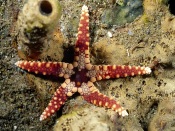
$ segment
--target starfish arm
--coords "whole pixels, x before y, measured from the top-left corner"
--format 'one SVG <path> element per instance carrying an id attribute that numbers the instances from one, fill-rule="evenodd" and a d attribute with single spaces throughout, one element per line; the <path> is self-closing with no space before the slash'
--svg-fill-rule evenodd
<path id="1" fill-rule="evenodd" d="M 88 95 L 85 95 L 83 96 L 86 101 L 93 104 L 97 106 L 101 106 L 107 108 L 109 108 L 119 113 L 119 115 L 123 116 L 127 116 L 128 114 L 126 110 L 124 110 L 124 108 L 117 102 L 113 99 L 106 96 L 102 94 L 97 91 L 93 92 Z"/>
<path id="2" fill-rule="evenodd" d="M 88 71 L 87 76 L 90 77 L 92 82 L 96 81 L 97 80 L 106 79 L 115 78 L 131 76 L 147 74 L 150 74 L 151 73 L 151 69 L 148 67 L 133 66 L 117 65 L 96 65 L 92 66 L 92 67 L 90 71 Z"/>
<path id="3" fill-rule="evenodd" d="M 43 113 L 42 113 L 40 117 L 40 121 L 41 121 L 47 118 L 57 111 L 57 109 L 58 111 L 63 104 L 64 104 L 67 99 L 66 92 L 65 94 L 65 90 L 64 88 L 60 86 L 56 91 L 53 96 L 52 99 L 48 105 L 45 109 Z"/>
<path id="4" fill-rule="evenodd" d="M 108 108 L 110 108 L 114 110 L 120 114 L 120 115 L 125 116 L 129 114 L 125 111 L 127 110 L 122 109 L 124 108 L 120 106 L 120 104 L 113 99 L 106 96 L 100 93 L 99 91 L 94 85 L 91 81 L 86 82 L 88 83 L 82 83 L 81 87 L 77 89 L 79 90 L 78 91 L 84 99 L 88 102 L 93 104 L 97 106 L 102 106 Z"/>
<path id="5" fill-rule="evenodd" d="M 42 113 L 40 117 L 40 121 L 41 121 L 47 118 L 57 111 L 57 109 L 58 111 L 63 104 L 64 104 L 68 97 L 73 95 L 75 91 L 76 93 L 77 89 L 75 86 L 75 82 L 71 82 L 70 79 L 66 79 L 64 83 L 57 89 L 48 105 L 45 109 L 43 113 Z"/>
<path id="6" fill-rule="evenodd" d="M 88 7 L 84 5 L 82 8 L 82 11 L 79 25 L 78 32 L 77 40 L 75 46 L 75 52 L 74 65 L 75 67 L 78 66 L 79 70 L 84 69 L 85 69 L 86 65 L 89 65 L 90 64 L 89 51 L 89 38 L 90 40 L 89 35 L 89 20 Z"/>
<path id="7" fill-rule="evenodd" d="M 36 74 L 50 75 L 54 75 L 56 76 L 68 78 L 72 73 L 73 75 L 73 65 L 71 64 L 66 63 L 62 62 L 47 62 L 31 61 L 19 61 L 14 64 L 21 68 L 28 71 L 28 72 L 32 72 Z"/>

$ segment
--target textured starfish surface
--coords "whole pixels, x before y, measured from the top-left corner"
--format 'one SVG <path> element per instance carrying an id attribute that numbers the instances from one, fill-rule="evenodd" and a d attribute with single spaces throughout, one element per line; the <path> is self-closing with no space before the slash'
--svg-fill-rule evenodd
<path id="1" fill-rule="evenodd" d="M 37 74 L 50 75 L 54 75 L 60 77 L 64 77 L 65 81 L 61 85 L 55 92 L 51 100 L 46 108 L 40 117 L 40 120 L 43 120 L 50 116 L 58 110 L 64 104 L 68 97 L 72 96 L 75 92 L 79 92 L 82 97 L 87 101 L 97 106 L 102 106 L 106 108 L 110 108 L 117 112 L 122 116 L 127 116 L 128 114 L 126 110 L 114 99 L 100 93 L 98 89 L 94 86 L 93 82 L 105 79 L 124 77 L 131 76 L 147 74 L 151 74 L 151 69 L 148 67 L 133 66 L 117 65 L 93 65 L 90 63 L 89 48 L 89 15 L 87 6 L 83 5 L 82 10 L 78 31 L 77 40 L 75 46 L 74 61 L 73 63 L 57 62 L 50 62 L 28 61 L 20 61 L 16 62 L 17 66 L 29 72 L 33 72 Z"/>

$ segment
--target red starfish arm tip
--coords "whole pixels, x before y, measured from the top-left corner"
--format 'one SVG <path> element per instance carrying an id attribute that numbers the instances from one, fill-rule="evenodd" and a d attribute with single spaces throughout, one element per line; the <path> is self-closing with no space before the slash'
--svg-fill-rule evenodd
<path id="1" fill-rule="evenodd" d="M 79 25 L 78 32 L 77 40 L 75 46 L 75 63 L 79 68 L 80 70 L 85 68 L 86 64 L 89 64 L 90 63 L 89 54 L 89 38 L 90 40 L 89 35 L 89 19 L 88 8 L 85 4 L 82 8 L 82 11 Z"/>
<path id="2" fill-rule="evenodd" d="M 29 71 L 27 72 L 32 72 L 36 74 L 50 75 L 54 75 L 59 76 L 61 77 L 65 75 L 66 76 L 70 74 L 64 75 L 67 73 L 66 70 L 66 69 L 71 70 L 73 69 L 73 65 L 72 64 L 68 64 L 63 62 L 47 62 L 31 61 L 19 61 L 15 63 L 15 65 L 23 69 Z"/>
<path id="3" fill-rule="evenodd" d="M 69 79 L 65 79 L 65 82 L 62 84 L 61 85 L 56 91 L 53 96 L 52 99 L 44 111 L 40 117 L 40 121 L 44 120 L 45 119 L 50 116 L 58 110 L 59 110 L 62 105 L 64 104 L 68 97 L 73 95 L 76 91 L 77 93 L 77 87 L 75 87 L 75 82 L 73 82 Z"/>
<path id="4" fill-rule="evenodd" d="M 149 67 L 145 67 L 144 70 L 145 70 L 145 74 L 150 74 L 151 72 L 151 68 Z"/>
<path id="5" fill-rule="evenodd" d="M 133 66 L 117 65 L 96 65 L 92 66 L 91 70 L 87 73 L 88 77 L 95 79 L 95 81 L 97 80 L 106 79 L 115 78 L 131 76 L 147 74 L 150 74 L 151 73 L 151 69 L 148 67 Z"/>
<path id="6" fill-rule="evenodd" d="M 48 105 L 45 109 L 44 111 L 40 117 L 40 121 L 41 121 L 47 118 L 57 111 L 57 109 L 58 111 L 63 104 L 64 104 L 67 99 L 67 94 L 66 96 L 65 89 L 63 87 L 59 87 L 53 96 L 52 99 Z"/>
<path id="7" fill-rule="evenodd" d="M 78 37 L 76 37 L 80 40 L 84 40 L 84 42 L 89 42 L 89 18 L 88 7 L 84 5 L 82 8 L 80 21 L 78 31 Z"/>
<path id="8" fill-rule="evenodd" d="M 123 106 L 122 108 L 120 104 L 113 99 L 106 96 L 102 94 L 97 91 L 96 91 L 94 92 L 93 92 L 88 95 L 83 95 L 83 97 L 86 101 L 91 103 L 97 106 L 102 106 L 108 108 L 112 108 L 110 109 L 114 110 L 119 113 L 119 115 L 123 116 L 127 116 L 128 114 L 126 110 L 124 110 Z"/>

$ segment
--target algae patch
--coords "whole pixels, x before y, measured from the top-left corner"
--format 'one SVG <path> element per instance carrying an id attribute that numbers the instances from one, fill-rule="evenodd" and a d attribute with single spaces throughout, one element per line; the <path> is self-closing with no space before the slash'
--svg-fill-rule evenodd
<path id="1" fill-rule="evenodd" d="M 135 20 L 137 17 L 143 13 L 143 9 L 142 2 L 141 0 L 134 1 L 136 0 L 127 0 L 123 1 L 122 5 L 118 5 L 112 8 L 109 8 L 103 11 L 105 12 L 102 15 L 102 19 L 101 17 L 102 23 L 109 25 L 107 26 L 118 25 L 123 25 L 127 23 L 129 23 Z"/>

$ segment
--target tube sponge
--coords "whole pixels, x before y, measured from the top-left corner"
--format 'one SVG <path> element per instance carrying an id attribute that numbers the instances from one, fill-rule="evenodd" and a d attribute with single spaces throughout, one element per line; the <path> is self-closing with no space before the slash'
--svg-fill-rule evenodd
<path id="1" fill-rule="evenodd" d="M 28 0 L 25 4 L 23 8 L 18 17 L 16 29 L 17 35 L 18 48 L 26 52 L 30 52 L 30 53 L 34 52 L 41 50 L 41 49 L 43 45 L 43 38 L 49 34 L 56 26 L 61 15 L 61 7 L 58 1 L 59 0 Z"/>
<path id="2" fill-rule="evenodd" d="M 58 22 L 59 17 L 60 19 L 61 12 L 61 8 L 59 2 L 56 0 L 29 0 L 24 6 L 21 13 L 20 14 L 18 18 L 18 24 L 23 27 L 20 27 L 26 29 L 26 31 L 30 31 L 37 27 L 40 28 L 44 28 L 48 31 L 52 29 L 53 29 Z"/>

